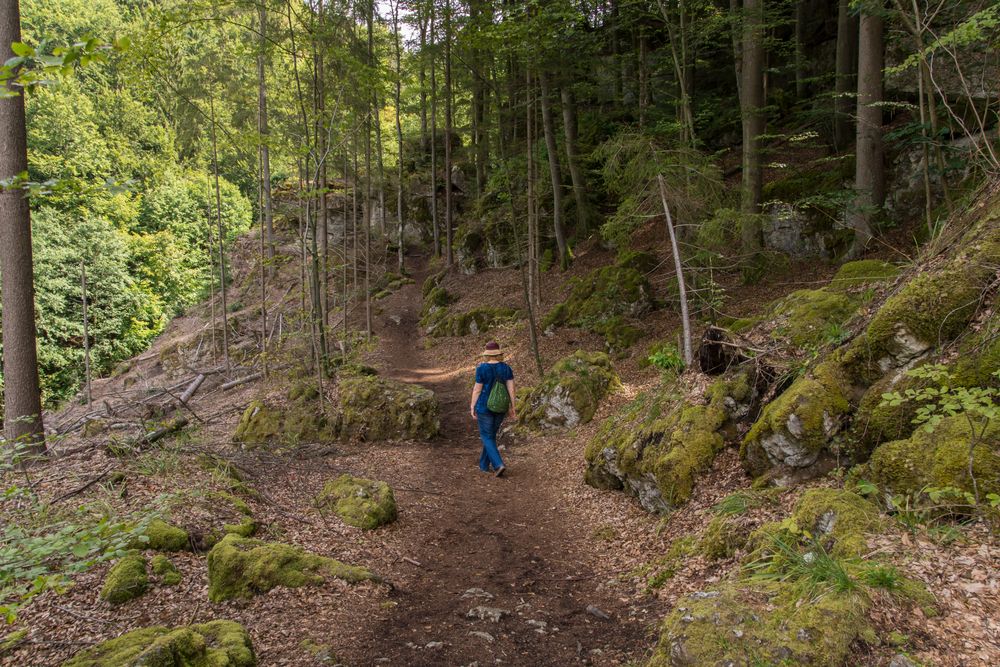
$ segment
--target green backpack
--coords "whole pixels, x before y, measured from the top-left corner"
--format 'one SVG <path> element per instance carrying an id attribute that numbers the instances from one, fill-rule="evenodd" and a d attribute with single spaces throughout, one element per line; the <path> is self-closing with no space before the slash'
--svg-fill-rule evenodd
<path id="1" fill-rule="evenodd" d="M 498 414 L 504 414 L 509 411 L 511 402 L 509 394 L 507 390 L 505 382 L 495 378 L 489 395 L 487 401 L 487 408 L 492 412 Z"/>

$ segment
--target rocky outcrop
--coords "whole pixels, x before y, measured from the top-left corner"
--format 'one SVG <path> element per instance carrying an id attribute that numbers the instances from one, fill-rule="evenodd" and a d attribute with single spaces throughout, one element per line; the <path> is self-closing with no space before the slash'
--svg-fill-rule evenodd
<path id="1" fill-rule="evenodd" d="M 84 650 L 65 662 L 61 667 L 132 667 L 138 665 L 147 665 L 151 667 L 189 667 L 193 666 L 230 667 L 253 667 L 257 664 L 250 638 L 242 626 L 234 622 L 218 620 L 207 623 L 176 628 L 158 627 L 142 628 Z"/>
<path id="2" fill-rule="evenodd" d="M 354 477 L 345 473 L 338 478 L 327 482 L 317 498 L 317 504 L 322 508 L 329 509 L 350 525 L 367 530 L 371 530 L 394 521 L 397 516 L 397 508 L 393 492 L 390 486 L 384 482 Z"/>
<path id="3" fill-rule="evenodd" d="M 642 265 L 637 257 L 630 254 L 617 264 L 596 269 L 585 276 L 572 279 L 570 295 L 545 316 L 542 322 L 542 328 L 547 330 L 558 326 L 573 326 L 588 330 L 603 336 L 608 352 L 617 354 L 626 350 L 641 336 L 641 332 L 627 320 L 650 313 L 656 306 L 651 287 L 644 274 L 636 265 Z"/>
<path id="4" fill-rule="evenodd" d="M 427 334 L 433 337 L 453 336 L 458 337 L 483 333 L 495 328 L 512 324 L 522 317 L 520 311 L 511 308 L 499 307 L 480 307 L 465 312 L 451 313 L 445 308 L 434 309 L 429 315 L 421 320 Z"/>
<path id="5" fill-rule="evenodd" d="M 748 471 L 755 475 L 767 474 L 778 483 L 789 483 L 825 472 L 833 463 L 862 463 L 879 443 L 879 437 L 865 430 L 869 419 L 854 420 L 859 406 L 867 406 L 863 417 L 878 413 L 881 394 L 900 380 L 908 369 L 929 359 L 963 333 L 975 315 L 983 293 L 995 278 L 995 258 L 1000 255 L 1000 225 L 995 224 L 999 211 L 969 211 L 974 220 L 952 239 L 950 256 L 934 258 L 878 306 L 860 335 L 823 356 L 818 363 L 767 406 L 745 438 L 740 452 Z M 851 286 L 879 267 L 859 265 L 835 279 L 834 287 Z M 900 424 L 903 436 L 912 432 L 912 425 Z"/>
<path id="6" fill-rule="evenodd" d="M 439 406 L 434 392 L 421 386 L 370 375 L 359 374 L 342 376 L 339 383 L 336 422 L 336 432 L 342 437 L 371 441 L 394 440 L 427 440 L 436 436 L 440 430 Z"/>
<path id="7" fill-rule="evenodd" d="M 279 408 L 260 400 L 252 402 L 244 412 L 233 438 L 247 447 L 290 447 L 302 442 L 325 442 L 347 438 L 371 441 L 402 439 L 423 440 L 433 438 L 440 429 L 439 408 L 434 392 L 414 384 L 404 383 L 345 366 L 338 374 L 336 401 L 324 411 L 318 410 L 314 400 L 315 392 L 298 392 L 294 386 L 291 395 L 295 397 L 290 404 Z"/>
<path id="8" fill-rule="evenodd" d="M 535 429 L 573 428 L 592 419 L 600 402 L 619 381 L 607 354 L 578 351 L 556 363 L 537 386 L 533 387 L 519 402 L 519 418 L 521 423 Z"/>
<path id="9" fill-rule="evenodd" d="M 618 413 L 608 418 L 588 445 L 585 454 L 587 463 L 585 478 L 588 484 L 599 488 L 623 490 L 637 497 L 642 507 L 652 512 L 665 512 L 688 501 L 698 475 L 708 469 L 730 435 L 727 429 L 746 417 L 757 395 L 749 371 L 739 371 L 713 383 L 701 399 L 688 398 L 676 383 L 641 395 Z"/>
<path id="10" fill-rule="evenodd" d="M 287 544 L 244 538 L 229 534 L 210 551 L 207 558 L 209 590 L 209 598 L 213 603 L 236 598 L 249 598 L 267 592 L 277 586 L 296 587 L 320 584 L 328 578 L 337 578 L 353 583 L 377 579 L 372 573 L 363 568 L 347 565 L 336 560 L 311 553 L 299 547 Z"/>

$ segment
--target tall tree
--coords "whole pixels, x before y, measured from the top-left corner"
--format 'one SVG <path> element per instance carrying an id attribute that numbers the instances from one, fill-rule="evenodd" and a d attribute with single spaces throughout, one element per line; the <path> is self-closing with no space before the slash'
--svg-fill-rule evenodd
<path id="1" fill-rule="evenodd" d="M 398 271 L 402 274 L 404 270 L 404 258 L 405 250 L 404 227 L 403 158 L 403 135 L 401 121 L 401 114 L 402 58 L 401 39 L 399 25 L 399 0 L 391 4 L 394 42 L 396 74 L 395 79 L 395 122 L 397 137 L 398 158 L 397 163 L 397 183 L 398 261 Z"/>
<path id="2" fill-rule="evenodd" d="M 856 150 L 855 199 L 848 216 L 849 223 L 854 232 L 852 255 L 858 255 L 865 249 L 872 235 L 872 221 L 884 203 L 885 187 L 882 117 L 884 49 L 884 26 L 882 12 L 884 8 L 880 0 L 862 8 L 861 13 L 859 39 Z"/>
<path id="3" fill-rule="evenodd" d="M 45 451 L 36 343 L 31 220 L 28 200 L 19 188 L 0 188 L 0 286 L 2 290 L 2 314 L 5 437 L 11 441 L 25 440 L 36 454 Z M 24 97 L 8 85 L 8 92 L 16 93 L 0 99 L 0 181 L 12 180 L 28 170 Z M 17 0 L 8 0 L 0 4 L 0 52 L 5 60 L 12 56 L 10 45 L 21 40 L 19 4 Z"/>
<path id="4" fill-rule="evenodd" d="M 858 47 L 857 43 L 858 31 L 858 16 L 852 11 L 850 0 L 838 0 L 837 38 L 835 56 L 834 141 L 837 150 L 844 150 L 852 138 L 851 127 L 851 111 L 853 106 L 851 96 L 854 91 L 856 78 Z"/>
<path id="5" fill-rule="evenodd" d="M 445 0 L 445 14 L 444 18 L 445 28 L 445 80 L 444 84 L 445 106 L 445 160 L 444 164 L 445 178 L 445 220 L 446 266 L 451 267 L 453 263 L 453 249 L 452 245 L 453 229 L 452 164 L 452 134 L 453 130 L 452 99 L 452 18 L 451 0 Z"/>
<path id="6" fill-rule="evenodd" d="M 742 82 L 740 87 L 743 143 L 741 211 L 749 215 L 743 223 L 743 248 L 745 253 L 754 253 L 761 248 L 760 226 L 753 215 L 759 212 L 762 195 L 762 184 L 761 136 L 764 132 L 766 121 L 764 110 L 764 0 L 744 0 L 743 18 L 741 77 Z"/>
<path id="7" fill-rule="evenodd" d="M 540 89 L 540 103 L 542 114 L 543 128 L 548 156 L 548 160 L 553 199 L 553 229 L 557 245 L 558 259 L 560 267 L 565 270 L 569 265 L 569 255 L 562 216 L 562 177 L 556 141 L 553 114 L 551 109 L 550 88 L 544 66 L 538 70 L 538 77 Z"/>
<path id="8" fill-rule="evenodd" d="M 267 26 L 267 6 L 263 1 L 258 8 L 259 44 L 257 58 L 258 100 L 258 125 L 261 172 L 261 182 L 263 217 L 269 274 L 273 275 L 275 250 L 273 223 L 273 213 L 269 137 L 269 125 L 267 101 L 266 72 Z"/>
<path id="9" fill-rule="evenodd" d="M 437 190 L 437 86 L 436 71 L 437 67 L 436 48 L 436 0 L 429 0 L 430 10 L 429 22 L 430 36 L 430 96 L 431 118 L 430 155 L 431 164 L 430 175 L 430 202 L 434 253 L 435 257 L 441 257 L 441 246 Z"/>
<path id="10" fill-rule="evenodd" d="M 575 95 L 571 85 L 565 85 L 560 89 L 561 96 L 566 153 L 568 166 L 570 173 L 576 207 L 577 229 L 577 234 L 585 234 L 589 228 L 589 206 L 587 198 L 587 186 L 585 174 L 581 166 L 578 151 L 578 137 L 577 106 Z"/>

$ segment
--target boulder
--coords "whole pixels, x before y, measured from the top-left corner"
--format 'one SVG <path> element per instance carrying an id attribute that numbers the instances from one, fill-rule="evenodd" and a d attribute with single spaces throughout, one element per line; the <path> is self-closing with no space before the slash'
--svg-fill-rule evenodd
<path id="1" fill-rule="evenodd" d="M 327 482 L 317 498 L 318 505 L 332 510 L 348 524 L 362 529 L 371 530 L 394 521 L 397 516 L 397 507 L 391 487 L 384 482 L 354 477 L 345 473 L 338 478 Z"/>
<path id="2" fill-rule="evenodd" d="M 149 541 L 142 545 L 134 545 L 147 549 L 163 552 L 176 552 L 190 550 L 190 540 L 189 533 L 185 530 L 159 519 L 153 519 L 146 528 L 145 534 Z"/>
<path id="3" fill-rule="evenodd" d="M 158 554 L 152 558 L 151 566 L 153 573 L 159 577 L 162 585 L 169 586 L 173 586 L 179 584 L 182 578 L 176 567 L 169 558 L 162 554 Z"/>
<path id="4" fill-rule="evenodd" d="M 519 417 L 521 423 L 533 428 L 573 428 L 592 419 L 600 402 L 619 381 L 607 354 L 578 351 L 557 362 L 543 378 L 519 403 Z"/>
<path id="5" fill-rule="evenodd" d="M 692 667 L 704 665 L 787 664 L 827 667 L 844 664 L 851 654 L 851 647 L 857 640 L 874 639 L 867 614 L 870 603 L 864 593 L 829 593 L 799 606 L 801 599 L 785 586 L 771 582 L 748 586 L 726 581 L 718 588 L 696 592 L 680 600 L 663 623 L 659 643 L 647 667 Z"/>
<path id="6" fill-rule="evenodd" d="M 301 395 L 297 400 L 280 409 L 268 404 L 261 400 L 254 400 L 245 410 L 234 434 L 234 440 L 248 448 L 292 446 L 304 442 L 322 442 L 336 439 L 335 424 L 309 401 L 306 395 Z"/>
<path id="7" fill-rule="evenodd" d="M 514 309 L 502 307 L 482 307 L 459 313 L 449 313 L 446 308 L 436 308 L 426 317 L 421 320 L 427 334 L 434 337 L 453 336 L 457 337 L 484 333 L 496 327 L 512 324 L 521 317 L 520 311 Z"/>
<path id="8" fill-rule="evenodd" d="M 353 583 L 377 579 L 373 574 L 364 568 L 347 565 L 336 560 L 311 553 L 299 547 L 282 543 L 266 542 L 230 534 L 212 548 L 207 557 L 209 590 L 209 598 L 213 603 L 236 598 L 248 598 L 267 592 L 277 586 L 296 587 L 320 584 L 328 578 L 337 578 Z"/>
<path id="9" fill-rule="evenodd" d="M 421 386 L 369 375 L 341 375 L 339 386 L 337 410 L 338 431 L 341 436 L 371 441 L 400 439 L 405 440 L 427 440 L 436 436 L 440 429 L 439 406 L 434 392 Z"/>
<path id="10" fill-rule="evenodd" d="M 100 595 L 101 599 L 114 604 L 120 604 L 141 596 L 148 590 L 149 585 L 146 558 L 143 554 L 133 553 L 121 558 L 107 573 Z"/>
<path id="11" fill-rule="evenodd" d="M 976 444 L 972 451 L 972 470 L 981 497 L 988 493 L 1000 493 L 1000 454 L 992 443 L 1000 442 L 1000 424 L 995 420 L 986 424 L 985 432 L 981 423 L 977 425 L 975 435 L 966 416 L 962 414 L 945 418 L 930 431 L 923 427 L 917 428 L 909 438 L 883 443 L 874 450 L 866 469 L 858 474 L 878 485 L 889 494 L 917 493 L 926 487 L 945 488 L 950 487 L 971 493 L 974 489 L 969 473 L 970 444 L 975 440 Z"/>
<path id="12" fill-rule="evenodd" d="M 242 626 L 230 621 L 219 620 L 201 624 L 174 628 L 152 627 L 135 630 L 82 651 L 63 663 L 62 667 L 132 667 L 138 665 L 147 665 L 151 667 L 255 667 L 256 659 L 249 636 Z"/>
<path id="13" fill-rule="evenodd" d="M 676 385 L 668 385 L 641 395 L 616 414 L 607 419 L 586 448 L 586 483 L 599 488 L 623 490 L 636 496 L 643 507 L 652 512 L 665 512 L 682 504 L 689 499 L 697 476 L 709 468 L 717 454 L 726 444 L 728 428 L 746 416 L 757 395 L 749 371 L 739 371 L 714 381 L 701 400 L 686 398 Z"/>

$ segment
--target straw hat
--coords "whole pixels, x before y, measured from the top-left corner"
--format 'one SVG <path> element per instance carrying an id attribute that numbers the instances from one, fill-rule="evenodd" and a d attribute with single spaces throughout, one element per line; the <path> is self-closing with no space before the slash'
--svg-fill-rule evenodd
<path id="1" fill-rule="evenodd" d="M 482 356 L 488 357 L 501 356 L 503 355 L 503 351 L 501 349 L 499 344 L 495 342 L 489 342 L 485 347 L 484 351 L 482 352 Z"/>

